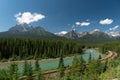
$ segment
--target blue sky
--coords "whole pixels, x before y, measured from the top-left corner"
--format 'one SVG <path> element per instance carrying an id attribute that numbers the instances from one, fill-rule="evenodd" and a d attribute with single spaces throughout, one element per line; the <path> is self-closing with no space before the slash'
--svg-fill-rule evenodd
<path id="1" fill-rule="evenodd" d="M 120 0 L 0 0 L 0 32 L 5 31 L 6 31 L 11 27 L 19 23 L 28 22 L 28 24 L 35 26 L 39 26 L 38 25 L 44 28 L 49 31 L 54 33 L 62 31 L 68 31 L 72 29 L 74 26 L 78 31 L 82 32 L 83 31 L 91 31 L 95 29 L 99 29 L 103 31 L 112 31 L 110 32 L 116 31 L 120 31 L 120 27 L 119 29 L 120 23 Z M 27 17 L 26 19 L 26 15 L 30 15 Z M 29 14 L 26 14 L 27 13 Z M 28 18 L 29 17 L 31 18 Z"/>

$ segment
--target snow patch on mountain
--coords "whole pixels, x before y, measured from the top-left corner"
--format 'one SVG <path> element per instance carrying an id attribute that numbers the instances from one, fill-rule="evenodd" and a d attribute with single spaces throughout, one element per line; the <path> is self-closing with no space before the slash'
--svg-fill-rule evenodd
<path id="1" fill-rule="evenodd" d="M 120 37 L 120 32 L 108 32 L 107 34 L 113 37 Z"/>
<path id="2" fill-rule="evenodd" d="M 63 36 L 68 33 L 66 32 L 68 31 L 60 31 L 62 32 L 55 33 L 55 35 Z"/>

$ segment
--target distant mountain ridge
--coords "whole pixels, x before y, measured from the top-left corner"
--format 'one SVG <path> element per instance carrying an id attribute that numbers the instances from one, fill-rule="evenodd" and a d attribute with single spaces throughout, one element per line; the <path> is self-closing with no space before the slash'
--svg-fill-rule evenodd
<path id="1" fill-rule="evenodd" d="M 34 27 L 29 25 L 25 23 L 23 24 L 18 24 L 10 28 L 8 31 L 4 32 L 0 32 L 0 38 L 51 38 L 55 39 L 53 38 L 62 39 L 71 39 L 78 40 L 85 43 L 89 42 L 92 43 L 102 42 L 107 41 L 116 40 L 120 40 L 120 33 L 118 32 L 114 33 L 116 32 L 111 33 L 103 32 L 97 29 L 94 30 L 90 32 L 84 31 L 86 32 L 78 32 L 77 30 L 73 29 L 70 31 L 69 32 L 65 31 L 64 31 L 57 33 L 54 34 L 45 30 L 45 29 L 39 26 Z"/>
<path id="2" fill-rule="evenodd" d="M 83 37 L 88 36 L 100 37 L 101 36 L 111 38 L 111 36 L 106 33 L 96 29 L 91 32 L 78 32 L 78 31 L 74 29 L 75 30 L 72 30 L 63 35 L 62 36 L 66 37 L 67 38 L 74 39 Z M 61 35 L 58 35 L 60 36 L 61 36 Z"/>
<path id="3" fill-rule="evenodd" d="M 101 31 L 97 29 L 94 30 L 90 32 L 79 32 L 76 30 L 72 30 L 63 35 L 63 37 L 70 39 L 74 39 L 79 40 L 82 42 L 89 42 L 94 43 L 108 41 L 117 40 L 117 38 L 115 38 L 111 35 L 110 35 L 107 33 Z M 60 34 L 59 36 L 61 36 Z"/>
<path id="4" fill-rule="evenodd" d="M 94 30 L 90 32 L 79 32 L 76 30 L 72 30 L 63 35 L 62 36 L 68 39 L 73 39 L 81 41 L 83 43 L 99 43 L 109 41 L 116 40 L 120 40 L 120 38 L 116 37 L 118 38 L 113 37 L 113 36 L 108 34 L 108 33 L 103 32 L 97 29 Z M 59 36 L 61 36 L 60 34 Z"/>
<path id="5" fill-rule="evenodd" d="M 41 27 L 40 26 L 34 27 L 31 26 L 25 23 L 23 24 L 18 24 L 10 28 L 8 31 L 4 32 L 0 32 L 0 37 L 6 38 L 4 37 L 8 38 L 10 37 L 21 38 L 55 38 L 59 36 L 54 35 L 54 34 L 47 31 Z"/>
<path id="6" fill-rule="evenodd" d="M 79 37 L 79 33 L 74 29 L 70 31 L 65 34 L 64 37 L 68 38 L 75 39 Z"/>

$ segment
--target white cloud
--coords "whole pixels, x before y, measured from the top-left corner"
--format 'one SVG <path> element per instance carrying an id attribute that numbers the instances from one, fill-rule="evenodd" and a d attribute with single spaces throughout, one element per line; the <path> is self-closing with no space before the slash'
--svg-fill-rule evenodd
<path id="1" fill-rule="evenodd" d="M 81 26 L 89 26 L 90 24 L 90 22 L 83 22 L 82 21 Z"/>
<path id="2" fill-rule="evenodd" d="M 113 31 L 119 28 L 119 25 L 117 25 L 111 28 L 109 28 L 109 31 Z"/>
<path id="3" fill-rule="evenodd" d="M 106 25 L 111 24 L 114 22 L 112 21 L 114 20 L 110 19 L 106 18 L 108 19 L 102 20 L 101 19 L 99 23 L 103 25 L 104 25 L 108 24 Z"/>
<path id="4" fill-rule="evenodd" d="M 82 24 L 79 22 L 74 23 L 78 26 L 80 26 Z"/>
<path id="5" fill-rule="evenodd" d="M 90 24 L 90 22 L 76 22 L 75 24 L 78 26 L 89 26 Z"/>
<path id="6" fill-rule="evenodd" d="M 33 22 L 36 22 L 45 18 L 45 16 L 41 14 L 35 13 L 32 14 L 31 12 L 25 12 L 23 13 L 19 12 L 19 13 L 15 15 L 15 17 L 18 22 L 18 23 L 22 24 L 20 23 L 25 23 L 29 24 Z"/>
<path id="7" fill-rule="evenodd" d="M 58 33 L 64 34 L 68 33 L 66 32 L 68 31 L 62 31 Z"/>

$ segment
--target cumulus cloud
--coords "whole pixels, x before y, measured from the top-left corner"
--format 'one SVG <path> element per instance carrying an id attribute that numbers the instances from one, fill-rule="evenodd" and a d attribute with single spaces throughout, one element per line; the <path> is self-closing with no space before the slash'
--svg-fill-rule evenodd
<path id="1" fill-rule="evenodd" d="M 82 24 L 79 22 L 74 23 L 78 26 L 80 26 Z"/>
<path id="2" fill-rule="evenodd" d="M 111 28 L 109 28 L 109 31 L 113 31 L 119 28 L 119 25 L 117 25 Z"/>
<path id="3" fill-rule="evenodd" d="M 27 12 L 21 13 L 20 11 L 19 13 L 15 15 L 16 21 L 21 24 L 24 23 L 31 24 L 29 23 L 36 22 L 45 18 L 45 16 L 41 14 L 35 13 Z"/>
<path id="4" fill-rule="evenodd" d="M 111 19 L 107 19 L 109 18 L 102 20 L 101 19 L 99 23 L 103 25 L 104 25 L 108 24 L 106 25 L 111 24 L 113 23 L 113 20 Z"/>
<path id="5" fill-rule="evenodd" d="M 90 22 L 76 22 L 75 24 L 78 26 L 89 26 L 90 24 Z"/>
<path id="6" fill-rule="evenodd" d="M 89 26 L 90 24 L 90 22 L 83 22 L 82 21 L 81 26 Z"/>

